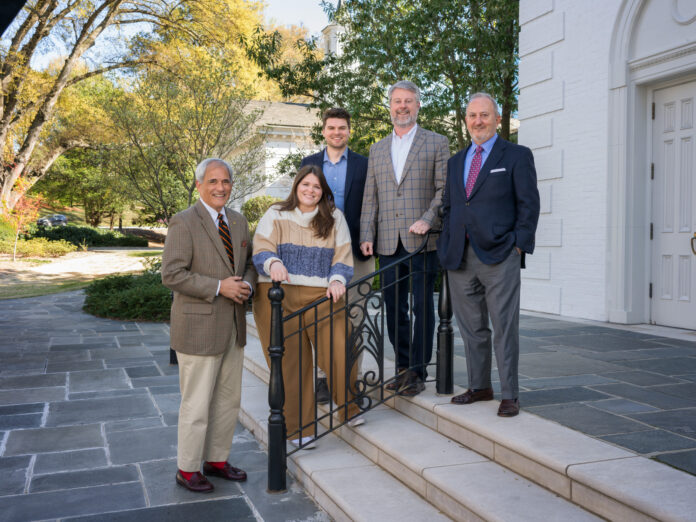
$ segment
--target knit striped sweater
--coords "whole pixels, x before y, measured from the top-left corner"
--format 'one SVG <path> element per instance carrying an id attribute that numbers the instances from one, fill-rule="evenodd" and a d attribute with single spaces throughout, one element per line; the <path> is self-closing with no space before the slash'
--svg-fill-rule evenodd
<path id="1" fill-rule="evenodd" d="M 278 259 L 283 263 L 289 274 L 290 284 L 317 287 L 327 287 L 334 279 L 346 285 L 353 276 L 353 262 L 349 229 L 341 210 L 335 209 L 333 215 L 335 222 L 334 226 L 327 238 L 323 239 L 316 236 L 310 224 L 319 209 L 304 214 L 297 208 L 291 211 L 278 211 L 274 205 L 264 215 L 259 222 L 253 240 L 253 263 L 259 275 L 258 282 L 270 282 L 270 264 Z"/>

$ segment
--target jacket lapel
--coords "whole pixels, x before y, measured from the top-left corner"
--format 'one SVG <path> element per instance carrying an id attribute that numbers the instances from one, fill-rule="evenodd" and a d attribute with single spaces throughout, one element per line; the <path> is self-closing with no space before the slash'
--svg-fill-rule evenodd
<path id="1" fill-rule="evenodd" d="M 232 269 L 230 262 L 216 226 L 209 214 L 207 210 L 199 200 L 195 203 L 195 209 L 206 233 L 220 255 L 230 270 Z M 229 220 L 229 213 L 228 215 L 228 222 Z"/>
<path id="2" fill-rule="evenodd" d="M 392 140 L 392 134 L 383 139 L 382 142 L 384 142 L 384 146 L 381 152 L 383 158 L 382 160 L 388 167 L 388 172 L 391 176 L 391 180 L 396 184 L 396 179 L 394 167 L 392 160 L 391 150 Z"/>
<path id="3" fill-rule="evenodd" d="M 229 225 L 231 242 L 232 242 L 235 265 L 233 273 L 236 273 L 239 267 L 242 258 L 241 251 L 241 245 L 240 241 L 235 239 L 235 238 L 239 237 L 239 232 L 240 224 L 235 216 L 231 212 L 230 210 L 225 207 L 226 214 Z M 230 268 L 229 258 L 225 253 L 225 257 Z"/>
<path id="4" fill-rule="evenodd" d="M 498 137 L 495 142 L 493 147 L 485 162 L 482 166 L 470 195 L 469 199 L 473 198 L 476 193 L 484 183 L 489 174 L 491 169 L 496 166 L 500 159 L 502 158 L 506 145 L 505 141 L 499 137 Z"/>
<path id="5" fill-rule="evenodd" d="M 344 208 L 346 207 L 345 202 L 347 202 L 353 185 L 352 181 L 355 174 L 356 167 L 352 157 L 354 153 L 348 148 L 347 155 L 347 159 L 346 176 L 344 188 Z"/>
<path id="6" fill-rule="evenodd" d="M 403 182 L 409 172 L 412 165 L 414 164 L 420 150 L 425 142 L 425 133 L 419 125 L 416 130 L 416 134 L 413 139 L 404 167 L 401 178 L 399 182 L 399 186 Z"/>
<path id="7" fill-rule="evenodd" d="M 455 161 L 453 167 L 453 171 L 454 179 L 451 183 L 451 187 L 453 184 L 459 195 L 458 197 L 466 198 L 465 193 L 465 188 L 463 180 L 463 176 L 466 156 L 468 152 L 468 147 L 459 153 L 455 157 Z"/>

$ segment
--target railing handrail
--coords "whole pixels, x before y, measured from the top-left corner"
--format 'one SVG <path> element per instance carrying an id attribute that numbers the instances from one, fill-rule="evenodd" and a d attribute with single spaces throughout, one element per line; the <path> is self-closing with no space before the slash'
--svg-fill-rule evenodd
<path id="1" fill-rule="evenodd" d="M 432 233 L 432 235 L 440 233 L 440 230 L 435 230 L 431 229 L 426 232 L 424 240 L 418 248 L 404 257 L 396 260 L 384 266 L 380 266 L 379 269 L 355 281 L 351 281 L 346 287 L 346 294 L 349 289 L 356 287 L 364 282 L 401 263 L 405 260 L 412 258 L 421 253 L 428 243 Z M 286 322 L 327 301 L 330 297 L 324 296 L 296 311 L 282 318 L 285 323 Z"/>

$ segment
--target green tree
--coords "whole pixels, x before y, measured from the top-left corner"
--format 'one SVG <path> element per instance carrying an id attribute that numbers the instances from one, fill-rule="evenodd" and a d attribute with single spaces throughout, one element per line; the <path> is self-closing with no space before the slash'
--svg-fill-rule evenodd
<path id="1" fill-rule="evenodd" d="M 323 109 L 332 106 L 345 106 L 353 115 L 352 148 L 366 153 L 370 145 L 391 131 L 386 89 L 399 79 L 411 80 L 421 87 L 423 94 L 420 121 L 423 125 L 449 136 L 452 147 L 462 148 L 469 142 L 464 124 L 465 102 L 475 91 L 486 90 L 498 99 L 506 123 L 501 130 L 502 137 L 509 137 L 509 120 L 516 107 L 518 0 L 415 0 L 408 2 L 393 0 L 345 0 L 338 11 L 324 1 L 324 7 L 332 19 L 347 30 L 342 38 L 342 54 L 322 56 L 317 51 L 317 42 L 300 40 L 296 44 L 304 59 L 293 64 L 280 57 L 281 39 L 279 34 L 258 30 L 254 38 L 247 42 L 247 51 L 268 77 L 276 80 L 285 96 L 308 96 L 313 106 Z"/>

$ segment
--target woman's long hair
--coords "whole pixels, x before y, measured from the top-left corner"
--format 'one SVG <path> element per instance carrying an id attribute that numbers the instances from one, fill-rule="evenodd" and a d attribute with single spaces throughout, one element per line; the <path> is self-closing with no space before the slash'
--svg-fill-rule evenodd
<path id="1" fill-rule="evenodd" d="M 321 167 L 314 165 L 306 165 L 298 170 L 293 183 L 291 191 L 287 198 L 275 206 L 278 211 L 291 211 L 299 206 L 297 195 L 297 191 L 300 183 L 307 175 L 313 174 L 318 178 L 322 191 L 322 196 L 317 205 L 319 210 L 310 224 L 317 237 L 324 239 L 328 237 L 334 225 L 334 220 L 333 213 L 335 206 L 333 194 L 323 174 Z"/>

